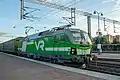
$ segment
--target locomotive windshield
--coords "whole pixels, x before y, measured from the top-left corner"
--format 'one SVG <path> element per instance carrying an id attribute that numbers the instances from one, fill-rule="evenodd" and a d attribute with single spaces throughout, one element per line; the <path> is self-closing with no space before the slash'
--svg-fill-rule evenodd
<path id="1" fill-rule="evenodd" d="M 71 31 L 73 35 L 74 41 L 74 42 L 78 44 L 78 43 L 82 43 L 86 44 L 87 43 L 91 44 L 91 41 L 87 33 L 81 30 L 77 31 Z"/>

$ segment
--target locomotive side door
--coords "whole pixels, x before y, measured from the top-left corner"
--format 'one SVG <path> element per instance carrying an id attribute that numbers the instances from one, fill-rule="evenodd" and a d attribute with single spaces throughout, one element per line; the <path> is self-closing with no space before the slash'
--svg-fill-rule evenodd
<path id="1" fill-rule="evenodd" d="M 60 55 L 64 55 L 65 51 L 65 38 L 64 34 L 60 34 L 59 45 L 59 51 Z"/>
<path id="2" fill-rule="evenodd" d="M 60 35 L 55 35 L 54 40 L 54 52 L 57 57 L 59 57 L 64 54 L 64 41 L 62 39 L 62 35 L 58 34 Z"/>

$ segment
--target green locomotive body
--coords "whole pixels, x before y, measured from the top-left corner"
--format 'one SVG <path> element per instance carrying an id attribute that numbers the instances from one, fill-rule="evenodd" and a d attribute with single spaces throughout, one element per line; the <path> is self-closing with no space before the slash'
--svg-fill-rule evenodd
<path id="1" fill-rule="evenodd" d="M 77 29 L 66 27 L 57 27 L 55 28 L 54 28 L 50 30 L 45 31 L 35 34 L 25 37 L 21 42 L 21 46 L 19 48 L 20 53 L 21 51 L 20 55 L 24 55 L 30 57 L 44 59 L 48 59 L 58 61 L 69 62 L 86 63 L 84 62 L 90 60 L 91 56 L 92 57 L 90 53 L 92 46 L 91 40 L 90 39 L 87 33 L 79 29 Z"/>

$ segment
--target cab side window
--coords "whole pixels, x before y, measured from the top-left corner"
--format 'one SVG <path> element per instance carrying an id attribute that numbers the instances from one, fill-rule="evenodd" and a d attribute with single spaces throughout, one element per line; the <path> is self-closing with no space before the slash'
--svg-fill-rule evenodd
<path id="1" fill-rule="evenodd" d="M 69 41 L 69 37 L 66 35 L 65 36 L 65 40 L 68 41 Z"/>
<path id="2" fill-rule="evenodd" d="M 69 40 L 68 36 L 64 34 L 59 34 L 61 35 L 55 35 L 55 36 L 54 40 L 57 41 L 69 41 Z"/>
<path id="3" fill-rule="evenodd" d="M 67 35 L 63 34 L 61 35 L 60 36 L 60 41 L 69 41 L 69 39 Z"/>
<path id="4" fill-rule="evenodd" d="M 60 34 L 60 41 L 66 41 L 65 36 L 63 33 L 61 36 Z"/>
<path id="5" fill-rule="evenodd" d="M 59 35 L 55 35 L 54 38 L 54 42 L 56 42 L 60 41 L 60 39 Z"/>

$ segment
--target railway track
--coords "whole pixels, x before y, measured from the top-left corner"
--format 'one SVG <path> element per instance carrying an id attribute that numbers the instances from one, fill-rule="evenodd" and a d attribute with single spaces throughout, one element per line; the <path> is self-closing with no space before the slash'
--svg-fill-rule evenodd
<path id="1" fill-rule="evenodd" d="M 98 60 L 96 61 L 92 61 L 88 67 L 86 69 L 95 71 L 99 72 L 106 73 L 114 75 L 116 75 L 120 76 L 120 62 L 118 62 L 110 61 L 112 62 L 108 61 L 102 61 Z"/>
<path id="2" fill-rule="evenodd" d="M 112 58 L 114 59 L 106 58 L 97 58 L 97 60 L 102 61 L 109 61 L 116 62 L 120 62 L 120 59 L 116 59 Z"/>
<path id="3" fill-rule="evenodd" d="M 77 68 L 88 70 L 93 71 L 104 73 L 115 75 L 120 76 L 120 63 L 118 59 L 115 60 L 114 58 L 114 60 L 110 59 L 105 60 L 107 59 L 97 59 L 97 60 L 90 62 L 88 66 L 86 66 L 86 68 L 79 67 L 81 66 L 79 64 L 75 64 L 71 63 L 73 64 L 69 63 L 65 63 L 64 66 L 67 66 Z M 59 64 L 62 65 L 64 64 Z"/>
<path id="4" fill-rule="evenodd" d="M 96 62 L 94 61 L 90 63 L 90 65 L 85 68 L 80 67 L 78 64 L 70 64 L 68 63 L 63 65 L 68 66 L 70 66 L 71 67 L 83 69 L 93 71 L 104 73 L 115 75 L 116 75 L 120 76 L 120 64 L 113 64 L 101 62 Z"/>
<path id="5" fill-rule="evenodd" d="M 71 67 L 82 69 L 87 70 L 99 72 L 104 73 L 115 75 L 120 76 L 120 62 L 117 62 L 120 60 L 116 59 L 117 60 L 113 59 L 115 60 L 108 59 L 110 60 L 106 59 L 108 60 L 104 59 L 100 59 L 90 62 L 88 66 L 85 67 L 87 68 L 83 68 L 79 66 L 81 65 L 73 63 L 67 63 L 63 64 L 55 63 L 57 64 L 66 66 Z"/>

